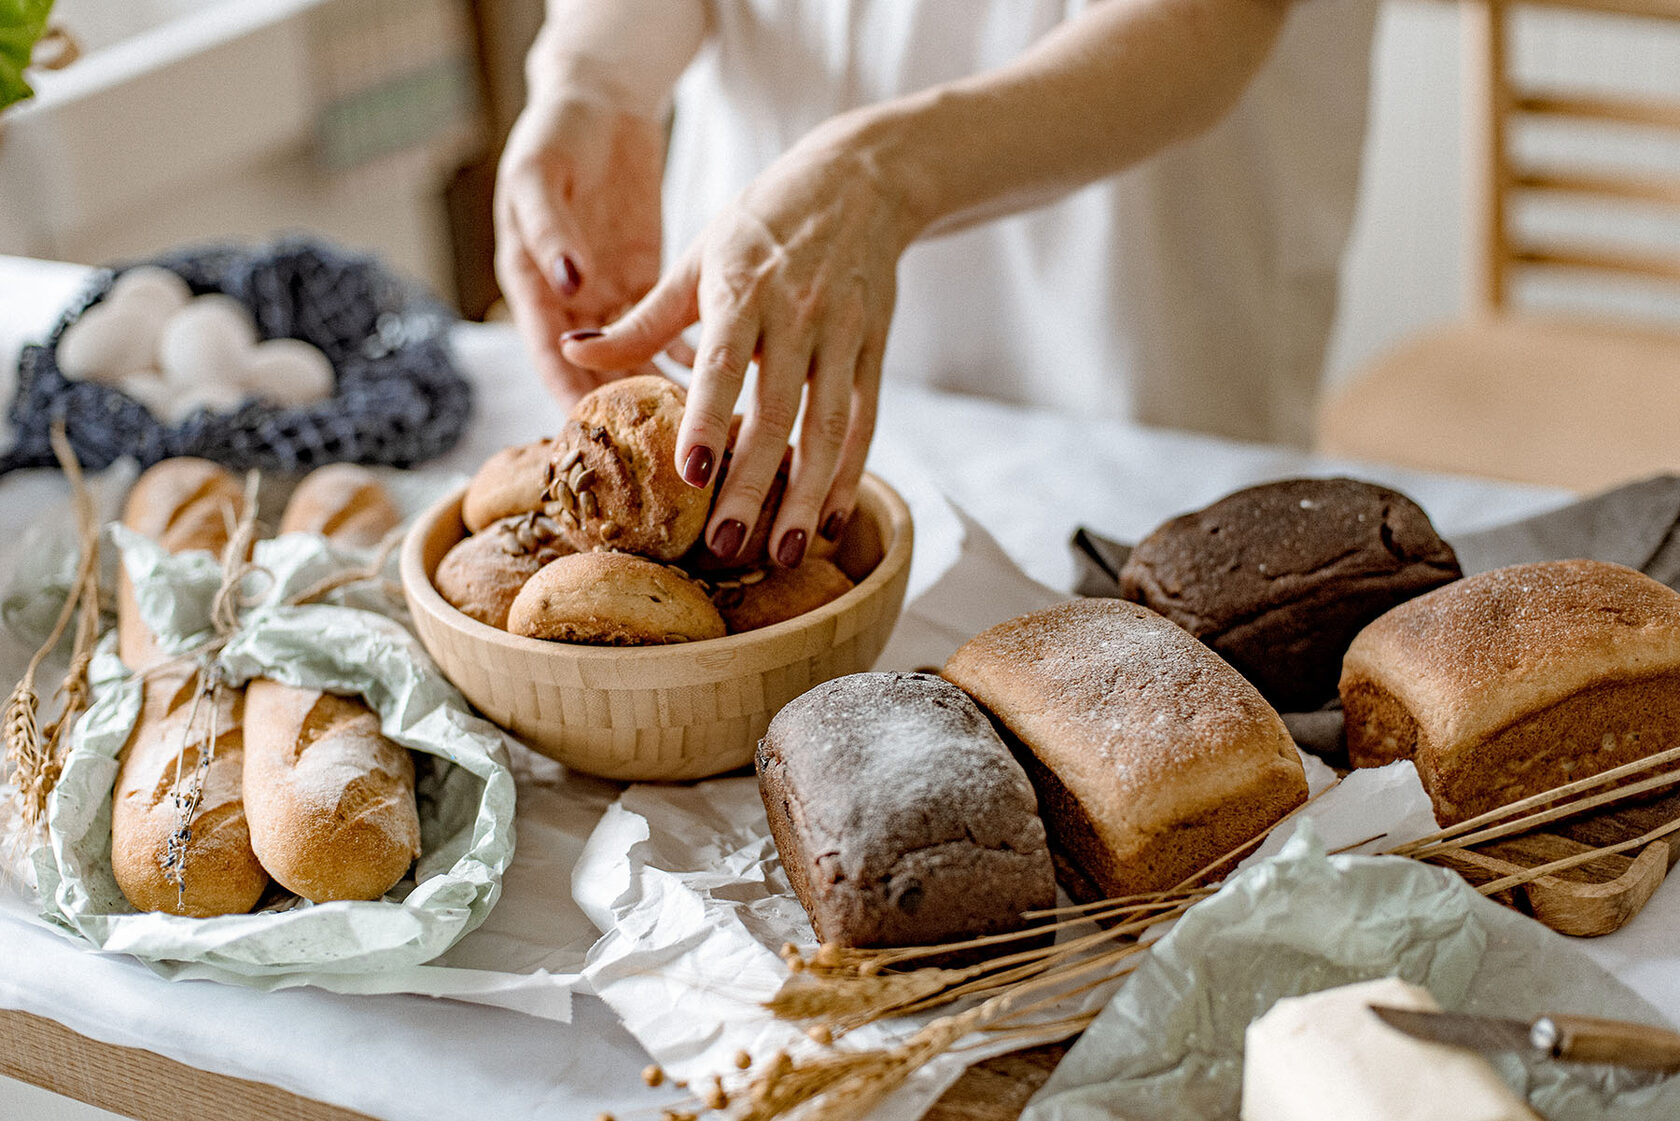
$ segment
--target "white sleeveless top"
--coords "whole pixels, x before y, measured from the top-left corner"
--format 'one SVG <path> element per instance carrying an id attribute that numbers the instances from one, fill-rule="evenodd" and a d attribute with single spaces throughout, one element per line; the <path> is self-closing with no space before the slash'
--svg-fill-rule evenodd
<path id="1" fill-rule="evenodd" d="M 1270 59 L 1230 115 L 1209 133 L 1049 205 L 912 246 L 901 262 L 897 307 L 886 354 L 886 376 L 941 388 L 1242 438 L 1306 444 L 1315 392 L 1335 309 L 1339 262 L 1352 224 L 1365 120 L 1370 48 L 1378 0 L 1305 0 L 1295 5 Z M 679 84 L 665 195 L 666 257 L 678 254 L 757 173 L 812 127 L 836 113 L 1001 65 L 1059 22 L 1085 8 L 1085 0 L 709 0 L 711 39 Z"/>

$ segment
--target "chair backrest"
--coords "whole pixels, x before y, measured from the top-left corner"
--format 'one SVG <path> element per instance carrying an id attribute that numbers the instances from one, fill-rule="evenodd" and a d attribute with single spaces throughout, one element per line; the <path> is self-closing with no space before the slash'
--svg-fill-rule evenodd
<path id="1" fill-rule="evenodd" d="M 1593 166 L 1570 168 L 1552 160 L 1539 161 L 1518 152 L 1517 135 L 1531 123 L 1580 125 L 1585 129 L 1617 129 L 1666 135 L 1680 145 L 1680 92 L 1673 99 L 1636 92 L 1605 92 L 1597 83 L 1583 90 L 1524 81 L 1516 72 L 1518 9 L 1565 9 L 1623 17 L 1680 21 L 1680 0 L 1478 0 L 1466 8 L 1473 30 L 1467 60 L 1483 69 L 1479 126 L 1482 156 L 1480 303 L 1487 309 L 1504 310 L 1510 305 L 1519 273 L 1535 270 L 1581 270 L 1672 285 L 1680 296 L 1680 243 L 1655 247 L 1626 244 L 1628 239 L 1537 234 L 1517 219 L 1527 199 L 1545 199 L 1550 203 L 1660 211 L 1680 224 L 1680 160 L 1660 169 Z"/>

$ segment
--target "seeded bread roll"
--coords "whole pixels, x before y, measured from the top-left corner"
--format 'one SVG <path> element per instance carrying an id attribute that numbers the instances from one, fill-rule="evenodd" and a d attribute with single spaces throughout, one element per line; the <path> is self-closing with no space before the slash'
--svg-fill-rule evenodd
<path id="1" fill-rule="evenodd" d="M 483 463 L 469 484 L 462 503 L 462 516 L 467 529 L 474 533 L 503 518 L 535 511 L 543 507 L 548 481 L 553 440 L 543 439 L 530 443 L 508 447 L 493 455 Z"/>
<path id="2" fill-rule="evenodd" d="M 135 909 L 198 917 L 249 912 L 260 900 L 270 880 L 253 853 L 242 793 L 244 691 L 221 689 L 214 704 L 207 698 L 194 707 L 195 672 L 166 672 L 145 681 L 141 715 L 120 754 L 112 807 L 112 868 L 119 887 Z M 177 837 L 178 800 L 189 796 L 202 758 L 213 741 L 213 755 L 202 777 L 200 799 L 186 832 Z M 179 873 L 180 885 L 169 878 L 172 866 Z"/>
<path id="3" fill-rule="evenodd" d="M 601 546 L 664 561 L 677 560 L 698 540 L 709 512 L 714 483 L 702 488 L 691 487 L 678 475 L 674 460 L 677 434 L 687 396 L 681 387 L 659 376 L 647 375 L 613 381 L 579 399 L 553 445 L 546 511 L 558 521 L 568 542 L 581 553 Z"/>
<path id="4" fill-rule="evenodd" d="M 313 902 L 380 898 L 403 877 L 420 850 L 420 835 L 411 752 L 381 735 L 379 717 L 362 700 L 259 678 L 247 686 L 243 783 L 252 849 L 269 874 L 285 888 Z M 331 468 L 311 473 L 294 494 L 280 523 L 319 525 L 330 539 L 379 540 L 397 522 L 397 514 L 382 484 L 363 468 Z"/>
<path id="5" fill-rule="evenodd" d="M 925 674 L 865 673 L 835 679 L 796 698 L 777 712 L 757 750 L 756 761 L 763 801 L 783 866 L 821 941 L 850 946 L 894 946 L 938 943 L 1020 928 L 1023 912 L 1054 906 L 1054 875 L 1031 784 L 980 711 L 959 689 Z"/>
<path id="6" fill-rule="evenodd" d="M 702 589 L 676 568 L 626 553 L 590 552 L 564 556 L 548 564 L 528 580 L 509 609 L 507 626 L 510 633 L 536 638 L 604 645 L 640 645 L 694 641 L 725 636 L 725 623 Z"/>
<path id="7" fill-rule="evenodd" d="M 401 516 L 383 484 L 375 473 L 359 465 L 344 463 L 325 466 L 312 471 L 301 481 L 290 497 L 278 527 L 279 533 L 310 532 L 329 537 L 340 544 L 368 548 L 379 545 L 389 533 L 401 523 Z"/>
<path id="8" fill-rule="evenodd" d="M 203 700 L 192 713 L 198 675 L 190 668 L 155 670 L 168 657 L 141 619 L 127 571 L 119 572 L 118 645 L 120 659 L 133 671 L 154 670 L 143 684 L 141 712 L 119 756 L 111 825 L 112 865 L 119 886 L 136 909 L 198 916 L 249 911 L 266 891 L 268 879 L 251 848 L 242 795 L 243 737 L 243 691 L 223 688 L 215 705 Z M 184 457 L 163 460 L 140 475 L 125 502 L 123 524 L 154 539 L 171 553 L 202 549 L 220 556 L 244 507 L 244 489 L 232 474 L 210 460 Z M 183 845 L 177 835 L 178 805 L 195 786 L 200 754 L 211 741 L 211 721 L 215 721 L 214 750 L 202 776 L 200 800 Z M 170 881 L 171 870 L 179 871 L 180 884 Z"/>
<path id="9" fill-rule="evenodd" d="M 1402 493 L 1349 478 L 1286 480 L 1240 490 L 1206 508 L 1169 520 L 1135 548 L 1119 575 L 1121 595 L 1157 611 L 1209 645 L 1247 677 L 1272 704 L 1285 711 L 1314 710 L 1335 695 L 1342 655 L 1358 630 L 1387 609 L 1462 575 L 1452 548 L 1438 537 L 1424 512 Z"/>
<path id="10" fill-rule="evenodd" d="M 434 585 L 446 601 L 472 618 L 499 629 L 506 629 L 509 609 L 524 584 L 543 566 L 573 550 L 560 539 L 558 526 L 545 515 L 535 512 L 503 519 L 458 542 L 445 555 L 435 572 Z"/>
<path id="11" fill-rule="evenodd" d="M 237 477 L 216 463 L 190 456 L 162 460 L 140 475 L 126 499 L 122 520 L 124 525 L 155 540 L 170 553 L 205 549 L 219 558 L 245 508 L 243 488 Z M 119 572 L 118 597 L 118 656 L 132 670 L 143 670 L 167 657 L 141 620 L 131 584 L 125 570 Z"/>
<path id="12" fill-rule="evenodd" d="M 943 674 L 975 699 L 1019 745 L 1018 755 L 1035 785 L 1053 849 L 1070 863 L 1064 884 L 1076 897 L 1112 897 L 1172 888 L 1275 823 L 1307 798 L 1303 768 L 1283 721 L 1251 684 L 1183 629 L 1142 606 L 1120 600 L 1088 598 L 1022 616 L 984 631 L 951 655 Z"/>
<path id="13" fill-rule="evenodd" d="M 1442 825 L 1459 822 L 1501 805 L 1630 762 L 1680 743 L 1680 594 L 1630 568 L 1589 559 L 1511 566 L 1472 576 L 1402 605 L 1380 617 L 1357 636 L 1346 656 L 1341 685 L 1350 760 L 1359 767 L 1412 757 Z"/>
<path id="14" fill-rule="evenodd" d="M 838 598 L 854 586 L 853 581 L 831 561 L 811 557 L 793 569 L 775 567 L 715 578 L 712 597 L 731 634 L 749 631 L 794 618 Z"/>

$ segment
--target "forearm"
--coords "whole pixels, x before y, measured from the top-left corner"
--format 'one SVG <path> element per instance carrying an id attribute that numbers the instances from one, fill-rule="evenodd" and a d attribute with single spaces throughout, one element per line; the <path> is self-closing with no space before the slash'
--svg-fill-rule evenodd
<path id="1" fill-rule="evenodd" d="M 1033 204 L 1114 173 L 1214 124 L 1232 107 L 1265 60 L 1287 14 L 1290 0 L 1107 0 L 1057 28 L 1009 65 L 843 116 L 811 138 L 817 144 L 841 137 L 896 194 L 914 234 L 941 231 Z"/>
<path id="2" fill-rule="evenodd" d="M 527 80 L 532 100 L 551 100 L 566 96 L 594 97 L 649 119 L 661 119 L 667 111 L 673 86 L 701 46 L 707 31 L 703 0 L 548 0 L 545 22 L 526 60 Z"/>

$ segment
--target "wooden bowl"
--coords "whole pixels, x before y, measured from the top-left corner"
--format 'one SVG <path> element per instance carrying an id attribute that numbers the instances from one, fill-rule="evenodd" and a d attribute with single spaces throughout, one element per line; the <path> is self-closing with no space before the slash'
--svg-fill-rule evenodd
<path id="1" fill-rule="evenodd" d="M 811 612 L 769 627 L 713 640 L 664 646 L 606 647 L 523 638 L 480 623 L 449 605 L 436 590 L 431 578 L 446 551 L 467 534 L 459 512 L 464 489 L 441 500 L 419 517 L 402 546 L 401 579 L 417 633 L 445 674 L 483 714 L 537 750 L 578 771 L 619 780 L 690 780 L 750 765 L 757 742 L 779 707 L 823 681 L 871 668 L 895 626 L 907 585 L 913 538 L 911 516 L 901 497 L 877 477 L 865 475 L 852 518 L 832 560 L 859 583 L 843 596 Z"/>

